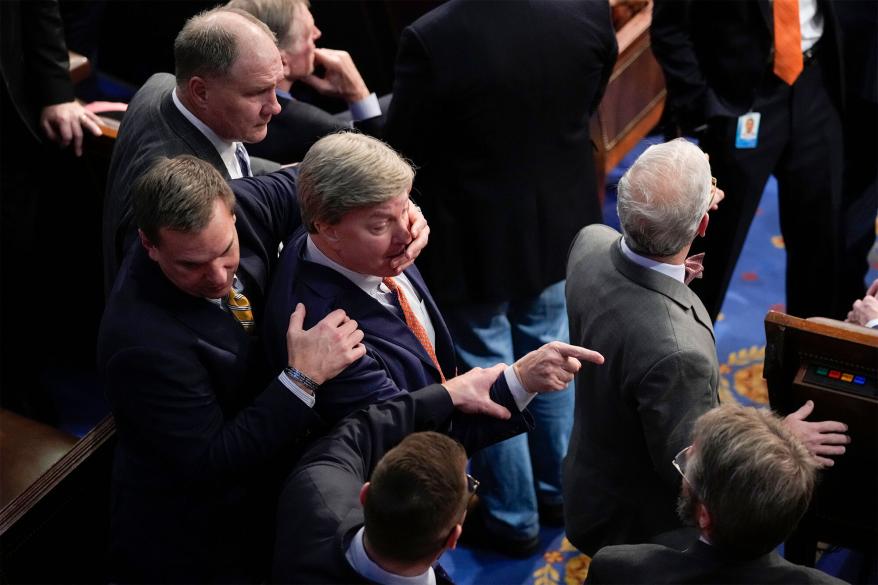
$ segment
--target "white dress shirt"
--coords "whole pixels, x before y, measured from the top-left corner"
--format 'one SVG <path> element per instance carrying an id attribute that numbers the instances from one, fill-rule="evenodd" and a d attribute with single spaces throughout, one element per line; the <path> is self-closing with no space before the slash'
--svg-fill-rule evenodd
<path id="1" fill-rule="evenodd" d="M 669 264 L 656 261 L 638 254 L 629 248 L 623 236 L 621 243 L 621 249 L 623 254 L 631 261 L 643 267 L 653 270 L 678 281 L 685 284 L 685 265 L 681 264 Z"/>
<path id="2" fill-rule="evenodd" d="M 346 552 L 346 559 L 354 570 L 361 576 L 370 581 L 384 585 L 436 585 L 435 572 L 431 566 L 425 572 L 415 576 L 407 577 L 388 572 L 371 559 L 365 549 L 363 542 L 364 526 L 357 531 Z"/>

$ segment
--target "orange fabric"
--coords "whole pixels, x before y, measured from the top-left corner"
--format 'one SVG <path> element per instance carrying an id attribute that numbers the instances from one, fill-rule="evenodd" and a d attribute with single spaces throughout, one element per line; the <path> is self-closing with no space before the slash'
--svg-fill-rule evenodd
<path id="1" fill-rule="evenodd" d="M 773 0 L 774 38 L 775 52 L 773 70 L 776 75 L 789 85 L 793 84 L 803 70 L 803 57 L 801 47 L 801 29 L 799 17 L 799 0 Z"/>
<path id="2" fill-rule="evenodd" d="M 228 308 L 231 313 L 241 325 L 248 334 L 252 334 L 254 329 L 254 320 L 252 308 L 248 299 L 243 293 L 236 292 L 233 287 L 230 291 L 227 301 Z"/>
<path id="3" fill-rule="evenodd" d="M 392 277 L 384 277 L 382 281 L 396 296 L 404 317 L 406 323 L 428 354 L 439 372 L 441 382 L 445 383 L 446 379 L 438 362 L 433 346 L 425 329 L 415 315 L 404 293 Z"/>

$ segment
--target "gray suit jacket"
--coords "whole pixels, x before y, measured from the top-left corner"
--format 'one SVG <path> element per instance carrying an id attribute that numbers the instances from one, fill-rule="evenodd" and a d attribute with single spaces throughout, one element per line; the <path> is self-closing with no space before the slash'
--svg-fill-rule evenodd
<path id="1" fill-rule="evenodd" d="M 661 532 L 681 527 L 674 510 L 681 479 L 670 461 L 679 450 L 689 444 L 692 424 L 699 415 L 717 404 L 718 365 L 711 321 L 698 297 L 683 284 L 667 276 L 635 264 L 622 255 L 620 234 L 605 225 L 590 225 L 579 232 L 569 252 L 566 286 L 571 343 L 595 349 L 605 355 L 606 363 L 601 366 L 585 363 L 576 378 L 576 398 L 574 424 L 564 471 L 565 524 L 570 542 L 589 555 L 608 544 L 640 543 Z"/>
<path id="2" fill-rule="evenodd" d="M 674 583 L 694 583 L 698 584 L 717 583 L 804 584 L 842 584 L 846 582 L 815 569 L 793 564 L 785 560 L 774 551 L 757 558 L 741 560 L 725 557 L 715 548 L 697 540 L 684 551 L 653 544 L 615 546 L 602 549 L 590 563 L 586 584 L 606 583 L 643 584 Z"/>
<path id="3" fill-rule="evenodd" d="M 223 162 L 215 148 L 207 138 L 181 114 L 174 104 L 171 95 L 176 83 L 173 74 L 157 73 L 148 79 L 131 101 L 119 129 L 108 174 L 103 217 L 103 252 L 105 288 L 109 292 L 124 256 L 136 232 L 131 212 L 130 191 L 132 183 L 148 170 L 156 158 L 189 154 L 208 162 L 220 171 L 227 180 L 231 179 Z M 273 162 L 251 157 L 251 168 L 254 175 L 263 174 L 279 169 L 279 165 Z"/>

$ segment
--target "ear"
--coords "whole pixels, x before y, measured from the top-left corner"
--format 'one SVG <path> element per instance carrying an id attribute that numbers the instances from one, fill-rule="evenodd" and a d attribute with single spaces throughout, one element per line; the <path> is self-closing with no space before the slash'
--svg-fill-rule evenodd
<path id="1" fill-rule="evenodd" d="M 193 106 L 198 109 L 206 109 L 208 100 L 208 89 L 206 81 L 201 76 L 193 76 L 188 80 L 186 88 L 187 89 L 187 93 Z"/>
<path id="2" fill-rule="evenodd" d="M 140 240 L 141 244 L 148 253 L 150 258 L 154 261 L 157 261 L 157 257 L 159 252 L 157 247 L 147 236 L 142 230 L 138 229 L 138 233 Z"/>
<path id="3" fill-rule="evenodd" d="M 289 81 L 291 80 L 290 53 L 285 49 L 279 49 L 280 57 L 281 57 L 283 74 L 284 79 Z"/>
<path id="4" fill-rule="evenodd" d="M 701 237 L 705 237 L 707 228 L 709 221 L 709 214 L 705 213 L 702 218 L 699 224 L 697 231 L 697 235 Z"/>
<path id="5" fill-rule="evenodd" d="M 315 221 L 314 224 L 318 234 L 325 240 L 331 243 L 335 243 L 339 241 L 341 237 L 336 228 L 336 226 L 330 224 L 322 221 Z"/>
<path id="6" fill-rule="evenodd" d="M 365 482 L 361 488 L 359 495 L 359 499 L 361 506 L 365 506 L 368 490 L 371 482 Z"/>
<path id="7" fill-rule="evenodd" d="M 712 527 L 712 519 L 708 510 L 702 502 L 696 503 L 695 518 L 698 528 L 705 533 L 709 533 Z"/>
<path id="8" fill-rule="evenodd" d="M 457 544 L 462 533 L 462 526 L 459 522 L 449 534 L 447 539 L 445 543 L 445 548 L 449 550 L 454 550 Z"/>

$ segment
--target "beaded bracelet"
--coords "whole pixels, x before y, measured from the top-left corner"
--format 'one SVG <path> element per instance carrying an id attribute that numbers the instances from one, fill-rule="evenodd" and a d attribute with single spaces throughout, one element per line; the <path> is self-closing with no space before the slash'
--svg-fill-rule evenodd
<path id="1" fill-rule="evenodd" d="M 288 378 L 294 382 L 300 384 L 314 393 L 319 389 L 320 385 L 300 371 L 292 367 L 288 367 L 284 369 L 284 371 Z"/>

